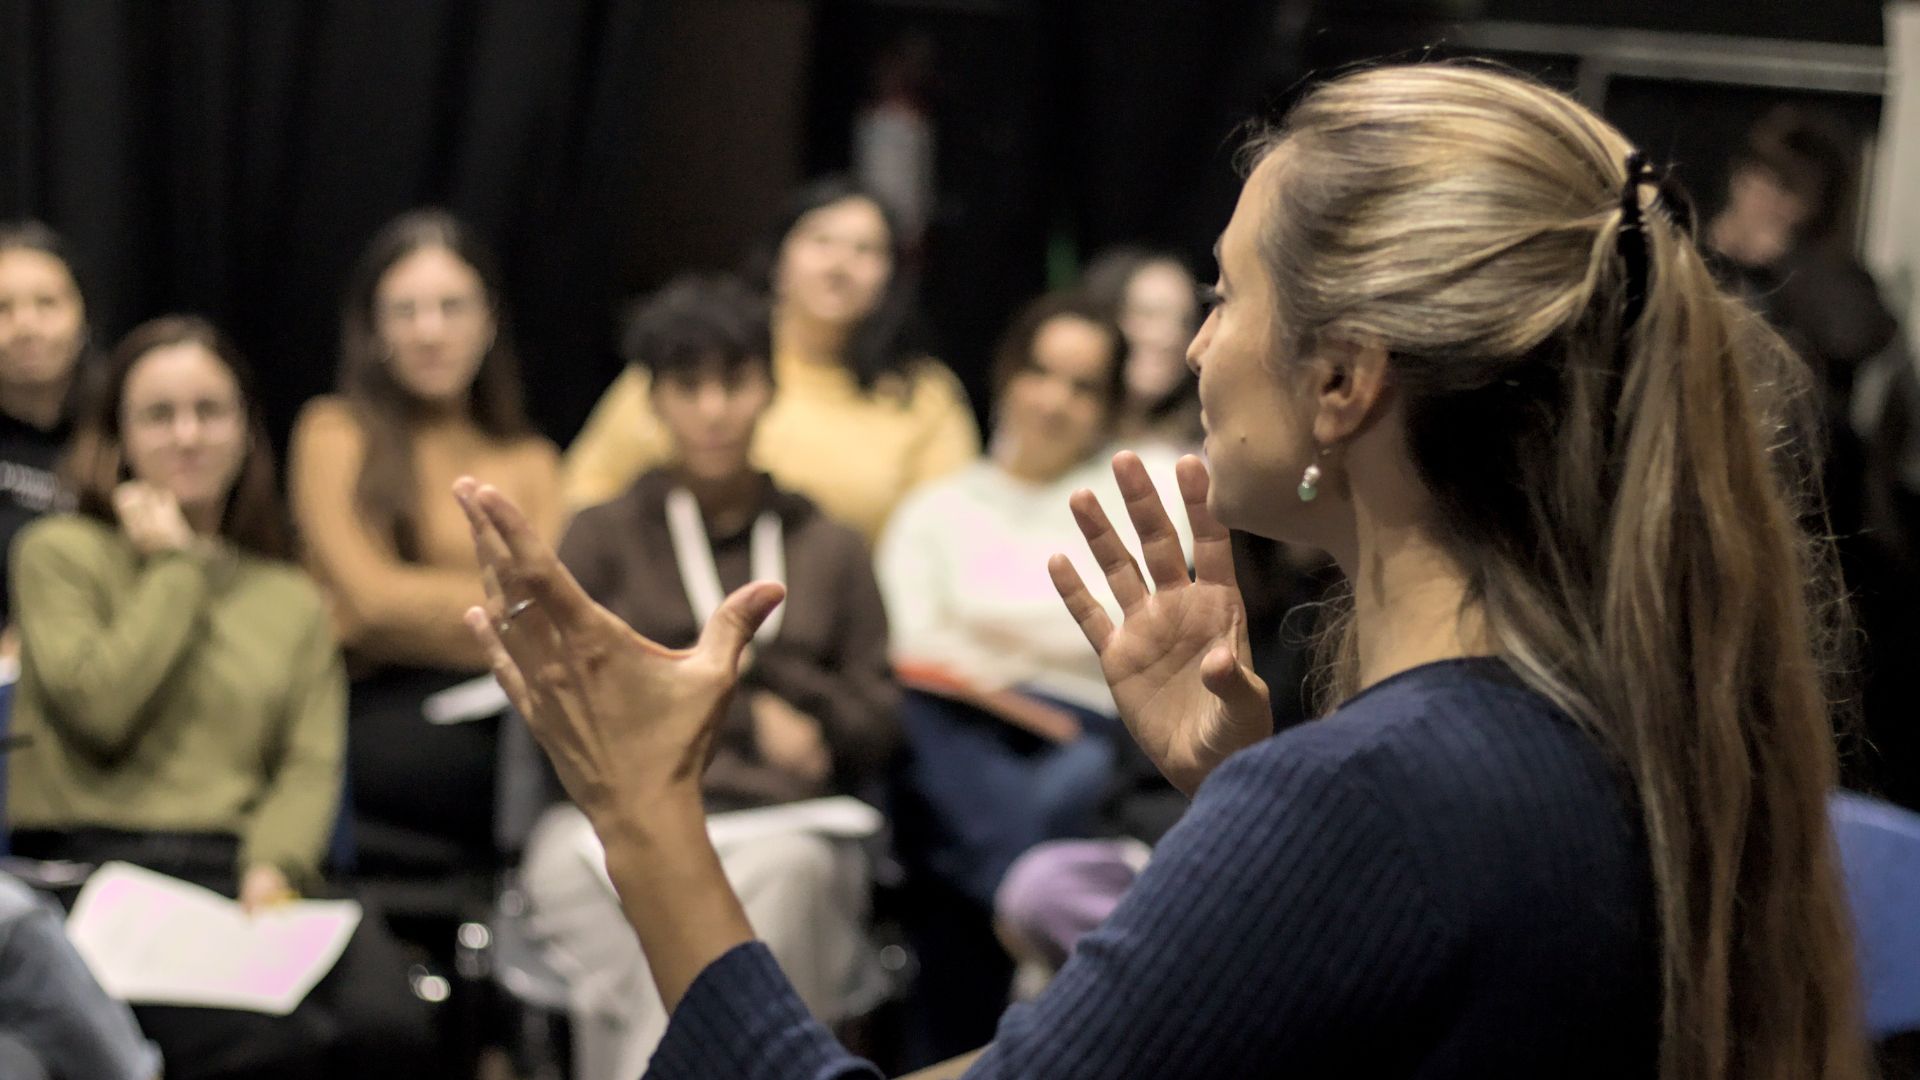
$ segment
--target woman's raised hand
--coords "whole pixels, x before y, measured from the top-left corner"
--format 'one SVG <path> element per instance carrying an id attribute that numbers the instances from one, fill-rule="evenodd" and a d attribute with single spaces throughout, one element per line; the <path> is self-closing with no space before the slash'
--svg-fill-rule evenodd
<path id="1" fill-rule="evenodd" d="M 785 596 L 778 583 L 752 583 L 733 593 L 716 610 L 693 648 L 670 651 L 642 636 L 588 596 L 509 498 L 494 488 L 463 477 L 454 492 L 470 519 L 486 592 L 486 605 L 467 612 L 467 623 L 486 650 L 495 676 L 552 760 L 569 794 L 596 826 L 617 829 L 657 809 L 660 798 L 679 797 L 698 803 L 701 776 L 709 759 L 714 733 L 737 683 L 740 657 L 756 629 Z"/>
<path id="2" fill-rule="evenodd" d="M 1141 460 L 1129 451 L 1114 458 L 1113 471 L 1141 546 L 1152 589 L 1093 494 L 1083 489 L 1071 497 L 1074 516 L 1123 613 L 1117 627 L 1065 555 L 1055 555 L 1048 564 L 1054 585 L 1098 655 L 1121 716 L 1137 742 L 1170 781 L 1189 795 L 1226 756 L 1273 734 L 1267 685 L 1252 671 L 1245 612 L 1234 569 L 1229 532 L 1207 510 L 1208 472 L 1198 457 L 1186 456 L 1177 463 L 1178 482 L 1194 536 L 1194 575 L 1190 577 L 1176 531 Z"/>

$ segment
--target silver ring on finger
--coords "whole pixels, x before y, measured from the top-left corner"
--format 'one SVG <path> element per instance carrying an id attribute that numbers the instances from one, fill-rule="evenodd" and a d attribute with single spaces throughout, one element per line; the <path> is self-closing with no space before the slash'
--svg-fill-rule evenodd
<path id="1" fill-rule="evenodd" d="M 506 609 L 496 628 L 498 633 L 504 635 L 510 630 L 515 619 L 524 614 L 534 606 L 534 600 L 530 598 L 518 601 Z"/>

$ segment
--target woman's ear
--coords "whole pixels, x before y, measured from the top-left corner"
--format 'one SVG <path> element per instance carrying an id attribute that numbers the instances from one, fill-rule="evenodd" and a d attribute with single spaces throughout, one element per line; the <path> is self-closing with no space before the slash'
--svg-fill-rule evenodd
<path id="1" fill-rule="evenodd" d="M 1383 410 L 1389 391 L 1389 362 L 1385 346 L 1329 340 L 1318 347 L 1312 360 L 1313 389 L 1316 399 L 1313 417 L 1313 436 L 1318 445 L 1329 446 L 1344 443 L 1362 431 Z"/>

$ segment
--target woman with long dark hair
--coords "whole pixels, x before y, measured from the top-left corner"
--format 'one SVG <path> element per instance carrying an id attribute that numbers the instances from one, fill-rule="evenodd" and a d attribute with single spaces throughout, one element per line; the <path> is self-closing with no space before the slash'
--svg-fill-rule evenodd
<path id="1" fill-rule="evenodd" d="M 1826 807 L 1837 766 L 1828 715 L 1833 564 L 1808 521 L 1806 368 L 1760 317 L 1720 288 L 1643 156 L 1617 131 L 1568 96 L 1493 69 L 1438 64 L 1367 69 L 1326 82 L 1249 149 L 1250 174 L 1220 242 L 1215 304 L 1193 344 L 1211 467 L 1183 460 L 1179 484 L 1196 537 L 1192 576 L 1142 467 L 1124 453 L 1114 462 L 1145 557 L 1135 560 L 1089 492 L 1072 505 L 1123 615 L 1109 615 L 1063 556 L 1052 559 L 1053 580 L 1096 652 L 1131 734 L 1193 802 L 1122 903 L 1035 1002 L 1010 1009 L 971 1075 L 982 1077 L 1658 1077 L 1662 1080 L 1859 1080 L 1868 1072 L 1850 930 Z M 693 650 L 661 651 L 588 602 L 503 496 L 469 482 L 458 486 L 499 589 L 469 621 L 606 844 L 608 868 L 674 1017 L 652 1067 L 656 1078 L 875 1076 L 805 1018 L 713 866 L 696 779 L 740 651 L 782 592 L 762 583 L 737 591 Z M 1275 735 L 1266 689 L 1249 670 L 1225 523 L 1329 550 L 1353 585 L 1328 643 L 1326 716 Z"/>
<path id="2" fill-rule="evenodd" d="M 764 282 L 773 302 L 775 398 L 756 435 L 755 462 L 784 487 L 810 497 L 827 512 L 875 540 L 895 504 L 915 486 L 964 466 L 979 453 L 979 435 L 963 390 L 948 368 L 928 356 L 916 333 L 911 283 L 900 270 L 903 257 L 900 230 L 880 199 L 842 178 L 827 178 L 799 191 L 776 223 L 767 246 L 753 257 L 750 275 Z M 567 503 L 575 509 L 613 498 L 647 468 L 669 457 L 669 441 L 650 411 L 646 373 L 630 366 L 604 396 L 566 456 Z"/>
<path id="3" fill-rule="evenodd" d="M 557 541 L 563 514 L 557 497 L 557 452 L 525 420 L 519 371 L 496 263 L 473 231 L 444 211 L 424 210 L 399 216 L 372 240 L 354 275 L 344 305 L 338 395 L 316 399 L 305 407 L 293 432 L 290 473 L 293 508 L 309 567 L 320 582 L 355 677 L 348 746 L 349 780 L 360 853 L 378 859 L 390 836 L 417 852 L 416 837 L 439 841 L 444 863 L 490 852 L 498 725 L 492 712 L 436 725 L 423 716 L 426 701 L 485 672 L 484 657 L 462 631 L 459 614 L 475 599 L 474 560 L 463 520 L 433 494 L 460 474 L 482 475 L 524 501 L 543 536 Z"/>
<path id="4" fill-rule="evenodd" d="M 346 682 L 320 593 L 293 560 L 272 457 L 248 370 L 223 336 L 201 318 L 156 318 L 130 332 L 115 351 L 102 392 L 78 432 L 71 467 L 79 512 L 45 517 L 23 531 L 12 555 L 23 660 L 14 725 L 33 740 L 9 755 L 14 850 L 31 858 L 96 864 L 118 859 L 199 884 L 257 911 L 322 887 L 321 862 L 338 803 Z M 374 919 L 366 920 L 333 970 L 292 1014 L 282 1017 L 230 1010 L 141 1004 L 135 1014 L 165 1055 L 167 1077 L 415 1075 L 428 1041 L 426 1018 L 406 982 L 405 965 Z"/>

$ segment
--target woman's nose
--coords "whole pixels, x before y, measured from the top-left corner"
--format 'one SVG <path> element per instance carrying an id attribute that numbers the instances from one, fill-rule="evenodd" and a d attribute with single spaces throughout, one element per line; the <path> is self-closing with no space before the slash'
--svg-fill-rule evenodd
<path id="1" fill-rule="evenodd" d="M 1207 344 L 1210 339 L 1215 315 L 1210 313 L 1188 344 L 1184 356 L 1188 368 L 1197 376 L 1201 373 L 1202 359 Z"/>

